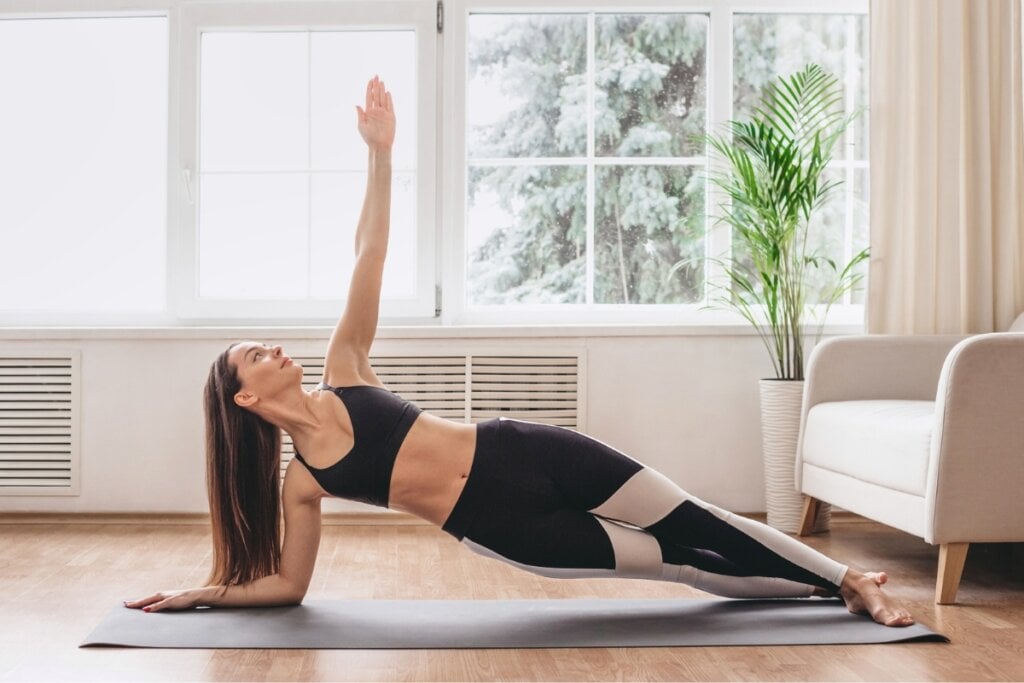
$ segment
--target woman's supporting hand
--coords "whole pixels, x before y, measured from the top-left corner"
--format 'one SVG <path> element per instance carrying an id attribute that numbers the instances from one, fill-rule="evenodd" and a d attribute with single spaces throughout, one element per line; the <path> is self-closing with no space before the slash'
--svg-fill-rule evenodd
<path id="1" fill-rule="evenodd" d="M 385 88 L 384 83 L 376 76 L 367 84 L 365 110 L 356 105 L 358 117 L 358 131 L 370 148 L 390 150 L 394 140 L 396 123 L 391 95 Z"/>
<path id="2" fill-rule="evenodd" d="M 139 600 L 125 601 L 124 606 L 137 609 L 141 607 L 144 611 L 151 612 L 165 610 L 181 610 L 188 609 L 205 604 L 205 600 L 210 596 L 209 587 L 201 588 L 159 592 Z"/>

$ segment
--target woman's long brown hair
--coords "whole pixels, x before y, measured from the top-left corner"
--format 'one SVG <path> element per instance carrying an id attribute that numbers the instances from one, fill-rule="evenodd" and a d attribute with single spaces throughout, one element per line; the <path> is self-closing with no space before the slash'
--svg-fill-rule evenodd
<path id="1" fill-rule="evenodd" d="M 281 550 L 280 469 L 282 433 L 279 428 L 233 402 L 241 386 L 236 367 L 228 363 L 228 354 L 235 344 L 231 344 L 212 364 L 204 391 L 204 404 L 206 420 L 206 448 L 207 486 L 212 525 L 213 563 L 206 585 L 226 587 L 245 583 L 279 572 Z"/>

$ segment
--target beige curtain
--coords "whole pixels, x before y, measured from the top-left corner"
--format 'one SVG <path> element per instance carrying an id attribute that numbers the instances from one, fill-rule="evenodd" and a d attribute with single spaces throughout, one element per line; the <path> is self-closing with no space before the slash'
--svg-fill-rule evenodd
<path id="1" fill-rule="evenodd" d="M 1006 330 L 1024 306 L 1024 137 L 1022 121 L 1020 0 L 871 0 L 870 14 L 870 177 L 871 251 L 867 313 L 868 332 L 893 334 L 976 333 Z"/>

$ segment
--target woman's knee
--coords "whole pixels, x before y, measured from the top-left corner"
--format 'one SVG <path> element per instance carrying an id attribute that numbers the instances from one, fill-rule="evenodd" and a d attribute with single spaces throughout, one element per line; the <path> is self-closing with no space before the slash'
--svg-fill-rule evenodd
<path id="1" fill-rule="evenodd" d="M 590 511 L 597 516 L 618 520 L 644 528 L 650 527 L 666 517 L 684 502 L 690 499 L 689 495 L 669 478 L 650 467 L 643 467 L 627 480 L 604 501 Z"/>

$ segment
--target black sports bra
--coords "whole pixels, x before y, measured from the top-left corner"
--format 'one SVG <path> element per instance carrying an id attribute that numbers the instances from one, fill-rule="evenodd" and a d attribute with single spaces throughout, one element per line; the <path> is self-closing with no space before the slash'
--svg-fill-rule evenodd
<path id="1" fill-rule="evenodd" d="M 349 414 L 353 429 L 354 447 L 336 463 L 326 468 L 316 468 L 309 465 L 296 449 L 295 456 L 307 468 L 323 489 L 332 495 L 384 507 L 388 506 L 391 473 L 398 452 L 408 432 L 422 411 L 418 406 L 381 387 L 372 385 L 358 385 L 346 387 L 333 387 L 322 382 L 318 387 L 330 390 L 342 400 Z"/>

